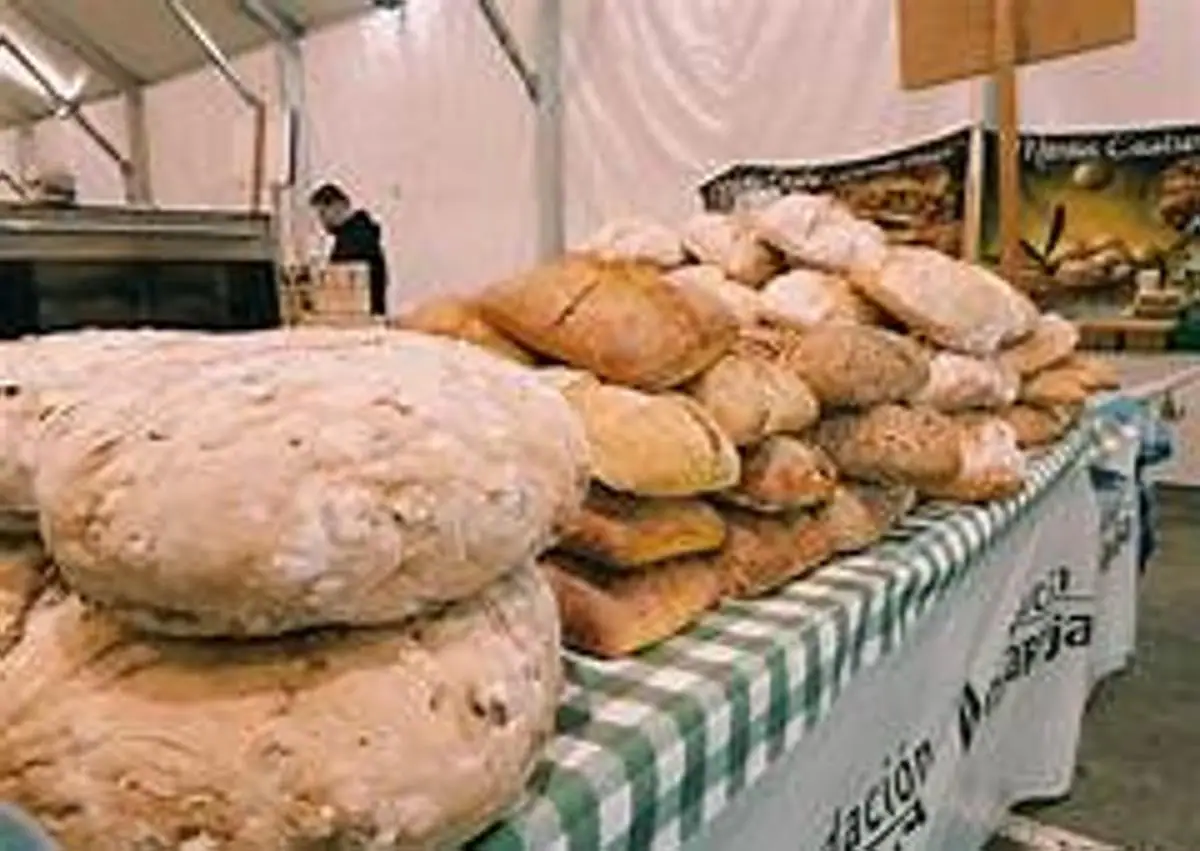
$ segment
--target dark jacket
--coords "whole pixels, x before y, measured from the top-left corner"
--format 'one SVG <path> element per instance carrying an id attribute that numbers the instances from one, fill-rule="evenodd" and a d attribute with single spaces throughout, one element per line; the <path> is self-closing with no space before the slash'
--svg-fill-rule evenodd
<path id="1" fill-rule="evenodd" d="M 381 241 L 381 227 L 366 212 L 361 210 L 356 212 L 340 225 L 332 230 L 334 244 L 330 258 L 331 262 L 360 262 L 369 265 L 371 314 L 381 315 L 386 312 L 387 267 Z"/>

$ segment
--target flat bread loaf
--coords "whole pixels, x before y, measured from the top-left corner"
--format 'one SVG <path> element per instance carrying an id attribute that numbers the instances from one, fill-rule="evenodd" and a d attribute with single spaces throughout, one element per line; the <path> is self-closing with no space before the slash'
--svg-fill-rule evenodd
<path id="1" fill-rule="evenodd" d="M 835 543 L 829 527 L 818 514 L 803 511 L 777 516 L 771 516 L 729 508 L 725 513 L 729 528 L 728 539 L 717 560 L 721 569 L 726 595 L 747 599 L 764 595 L 808 574 L 827 561 L 835 553 Z"/>
<path id="2" fill-rule="evenodd" d="M 813 440 L 829 453 L 844 476 L 869 482 L 910 485 L 916 487 L 950 481 L 959 474 L 962 464 L 960 427 L 950 418 L 930 409 L 919 409 L 896 405 L 883 405 L 860 414 L 844 414 L 824 420 L 813 432 Z"/>
<path id="3" fill-rule="evenodd" d="M 783 362 L 797 373 L 813 391 L 824 408 L 865 408 L 889 402 L 905 401 L 926 384 L 929 377 L 929 355 L 911 339 L 879 328 L 849 325 L 823 325 L 801 335 L 785 352 Z"/>
<path id="4" fill-rule="evenodd" d="M 862 294 L 912 330 L 944 348 L 976 356 L 993 356 L 1003 347 L 1019 341 L 1033 332 L 1040 318 L 1037 309 L 1028 298 L 998 276 L 981 267 L 959 261 L 933 249 L 908 246 L 896 246 L 889 249 L 886 261 L 877 272 L 855 274 L 851 280 Z"/>
<path id="5" fill-rule="evenodd" d="M 524 567 L 436 617 L 398 628 L 332 631 L 254 643 L 154 639 L 136 634 L 71 597 L 47 598 L 30 613 L 22 639 L 0 662 L 0 800 L 11 801 L 36 816 L 64 849 L 180 849 L 379 848 L 416 850 L 460 847 L 518 802 L 532 767 L 553 732 L 561 681 L 557 620 L 553 597 L 535 570 Z"/>
<path id="6" fill-rule="evenodd" d="M 563 527 L 557 546 L 560 551 L 591 560 L 615 570 L 640 570 L 670 559 L 717 550 L 725 540 L 725 523 L 716 509 L 700 499 L 668 499 L 640 498 L 616 493 L 594 486 L 581 512 Z"/>
<path id="7" fill-rule="evenodd" d="M 585 434 L 564 398 L 532 372 L 465 345 L 422 335 L 393 332 L 376 346 L 248 353 L 173 375 L 170 383 L 112 387 L 47 412 L 39 440 L 36 486 L 43 536 L 68 585 L 143 629 L 178 635 L 270 635 L 319 625 L 392 623 L 472 595 L 537 554 L 550 542 L 553 528 L 578 511 L 588 481 Z"/>
<path id="8" fill-rule="evenodd" d="M 608 262 L 585 256 L 571 256 L 494 286 L 483 292 L 481 306 L 485 320 L 532 350 L 617 383 L 652 390 L 663 390 L 683 383 L 714 363 L 735 342 L 738 322 L 719 299 L 698 289 L 675 286 L 651 266 L 625 262 Z"/>

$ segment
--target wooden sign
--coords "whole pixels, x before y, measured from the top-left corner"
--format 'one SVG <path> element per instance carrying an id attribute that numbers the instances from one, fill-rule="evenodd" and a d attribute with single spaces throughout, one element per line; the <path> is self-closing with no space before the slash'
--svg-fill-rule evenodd
<path id="1" fill-rule="evenodd" d="M 997 0 L 897 0 L 901 74 L 902 87 L 911 91 L 993 73 L 998 68 L 996 53 Z M 1025 65 L 1133 41 L 1136 34 L 1136 0 L 1014 0 L 1015 64 Z"/>

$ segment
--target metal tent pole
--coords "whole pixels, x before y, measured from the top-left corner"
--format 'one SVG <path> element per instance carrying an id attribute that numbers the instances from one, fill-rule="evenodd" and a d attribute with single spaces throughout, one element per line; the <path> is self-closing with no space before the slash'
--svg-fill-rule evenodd
<path id="1" fill-rule="evenodd" d="M 565 248 L 565 228 L 564 213 L 565 203 L 562 80 L 562 30 L 563 20 L 561 0 L 539 0 L 537 35 L 538 79 L 536 158 L 536 176 L 539 229 L 538 250 L 540 259 L 547 260 L 560 256 Z"/>

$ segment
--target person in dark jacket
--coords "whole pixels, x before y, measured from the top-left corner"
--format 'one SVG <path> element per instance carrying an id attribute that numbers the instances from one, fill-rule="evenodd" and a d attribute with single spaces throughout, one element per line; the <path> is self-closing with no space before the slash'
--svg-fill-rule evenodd
<path id="1" fill-rule="evenodd" d="M 367 264 L 370 278 L 370 309 L 373 316 L 386 314 L 387 268 L 381 240 L 381 226 L 364 210 L 355 210 L 347 193 L 337 185 L 330 183 L 321 186 L 310 195 L 310 202 L 325 229 L 335 239 L 329 262 L 358 262 Z"/>

